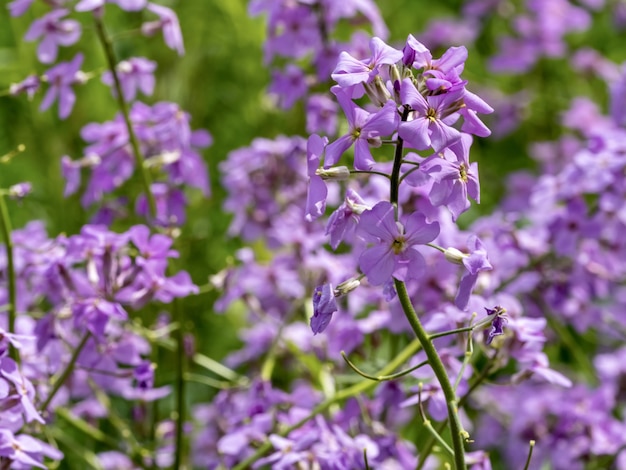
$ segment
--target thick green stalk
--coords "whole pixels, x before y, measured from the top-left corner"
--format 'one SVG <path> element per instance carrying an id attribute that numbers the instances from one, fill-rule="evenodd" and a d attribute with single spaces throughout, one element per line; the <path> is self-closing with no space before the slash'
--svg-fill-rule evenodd
<path id="1" fill-rule="evenodd" d="M 2 221 L 1 227 L 5 245 L 7 261 L 6 275 L 8 280 L 8 333 L 15 333 L 16 311 L 16 284 L 14 263 L 13 248 L 14 248 L 11 235 L 12 227 L 4 195 L 0 195 L 0 217 Z M 10 357 L 19 364 L 20 358 L 17 349 L 11 345 L 9 352 Z"/>
<path id="2" fill-rule="evenodd" d="M 447 373 L 439 355 L 427 332 L 424 329 L 411 303 L 405 284 L 402 282 L 394 279 L 395 287 L 404 312 L 422 347 L 427 357 L 444 395 L 448 412 L 448 418 L 450 423 L 455 464 L 456 470 L 466 470 L 464 455 L 464 445 L 465 435 L 458 416 L 457 399 L 456 395 Z"/>
<path id="3" fill-rule="evenodd" d="M 119 77 L 116 68 L 117 63 L 111 39 L 110 39 L 105 30 L 102 18 L 96 14 L 94 17 L 97 34 L 100 41 L 103 47 L 107 61 L 108 68 L 112 75 L 118 104 L 123 116 L 126 126 L 135 161 L 140 173 L 150 211 L 152 218 L 156 218 L 156 203 L 151 188 L 151 180 L 148 172 L 144 165 L 144 159 L 141 152 L 138 140 L 132 126 L 128 105 L 124 97 Z"/>
<path id="4" fill-rule="evenodd" d="M 286 436 L 293 431 L 301 427 L 316 416 L 325 411 L 334 404 L 340 401 L 365 392 L 377 386 L 379 382 L 365 379 L 345 389 L 340 391 L 315 407 L 308 416 L 277 434 L 281 436 Z M 408 345 L 390 362 L 376 375 L 389 375 L 397 368 L 411 358 L 421 347 L 419 340 L 415 340 Z M 233 470 L 243 470 L 248 468 L 268 451 L 273 447 L 269 440 L 262 443 L 254 454 L 234 467 Z"/>

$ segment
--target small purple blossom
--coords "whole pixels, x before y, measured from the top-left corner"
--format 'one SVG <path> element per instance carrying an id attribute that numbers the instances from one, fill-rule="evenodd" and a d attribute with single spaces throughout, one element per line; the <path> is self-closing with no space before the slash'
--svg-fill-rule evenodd
<path id="1" fill-rule="evenodd" d="M 379 144 L 381 137 L 390 135 L 397 129 L 398 117 L 395 103 L 390 100 L 377 113 L 370 113 L 354 104 L 348 93 L 335 87 L 336 96 L 346 116 L 349 126 L 349 132 L 329 145 L 326 150 L 325 167 L 331 166 L 337 163 L 344 152 L 354 144 L 354 168 L 358 170 L 369 170 L 375 163 L 368 146 Z"/>
<path id="2" fill-rule="evenodd" d="M 320 158 L 329 139 L 314 134 L 309 137 L 307 144 L 307 160 L 309 181 L 305 211 L 305 219 L 310 222 L 323 215 L 326 207 L 326 199 L 328 194 L 328 190 L 324 181 L 316 172 L 320 164 Z"/>
<path id="3" fill-rule="evenodd" d="M 134 57 L 117 64 L 116 69 L 121 85 L 122 90 L 124 97 L 127 101 L 134 101 L 138 91 L 141 91 L 144 95 L 149 96 L 153 94 L 155 83 L 154 72 L 156 68 L 156 63 L 142 57 Z M 115 96 L 114 80 L 111 71 L 106 71 L 102 76 L 102 82 L 111 87 Z"/>
<path id="4" fill-rule="evenodd" d="M 146 9 L 159 16 L 159 20 L 145 23 L 141 26 L 142 33 L 147 36 L 153 36 L 158 30 L 162 30 L 165 43 L 169 47 L 177 52 L 181 57 L 185 53 L 182 34 L 177 16 L 174 11 L 169 8 L 151 3 L 148 4 Z"/>
<path id="5" fill-rule="evenodd" d="M 487 315 L 494 315 L 491 325 L 488 331 L 485 332 L 485 344 L 489 345 L 493 340 L 496 336 L 504 335 L 504 327 L 508 321 L 506 315 L 506 309 L 500 306 L 496 306 L 492 309 L 485 307 Z"/>
<path id="6" fill-rule="evenodd" d="M 394 215 L 394 208 L 389 202 L 381 201 L 370 210 L 362 214 L 357 228 L 359 235 L 367 241 L 376 243 L 359 257 L 359 266 L 372 285 L 382 285 L 389 281 L 391 275 L 402 282 L 411 279 L 418 279 L 425 269 L 426 263 L 421 253 L 414 246 L 433 241 L 439 234 L 439 222 L 428 223 L 424 215 L 418 212 L 412 213 L 406 220 L 404 225 L 396 221 Z"/>
<path id="7" fill-rule="evenodd" d="M 69 62 L 64 62 L 60 63 L 48 70 L 44 76 L 49 86 L 45 96 L 41 103 L 40 110 L 45 112 L 58 98 L 59 106 L 59 117 L 63 119 L 67 118 L 71 112 L 76 100 L 76 96 L 71 86 L 84 83 L 84 78 L 80 71 L 83 60 L 83 55 L 79 53 Z"/>
<path id="8" fill-rule="evenodd" d="M 459 91 L 437 95 L 424 97 L 415 87 L 411 80 L 407 78 L 402 81 L 400 91 L 402 103 L 410 106 L 412 113 L 412 119 L 401 123 L 398 133 L 408 144 L 419 150 L 423 150 L 431 147 L 437 153 L 462 138 L 460 132 L 449 125 L 450 119 L 455 119 L 452 115 L 459 110 L 463 91 Z"/>
<path id="9" fill-rule="evenodd" d="M 313 294 L 313 300 L 314 314 L 310 321 L 311 328 L 314 334 L 322 333 L 326 328 L 331 320 L 333 315 L 338 309 L 336 302 L 334 291 L 331 284 L 324 284 L 324 285 L 316 287 Z"/>
<path id="10" fill-rule="evenodd" d="M 34 21 L 31 25 L 25 36 L 25 40 L 30 41 L 43 37 L 37 49 L 37 55 L 40 61 L 45 64 L 53 63 L 57 57 L 59 45 L 65 46 L 69 46 L 77 42 L 81 34 L 81 26 L 76 20 L 61 20 L 70 12 L 66 9 L 56 9 L 39 19 Z"/>
<path id="11" fill-rule="evenodd" d="M 345 88 L 354 86 L 364 82 L 369 83 L 378 75 L 380 66 L 394 64 L 402 59 L 403 53 L 387 45 L 380 38 L 374 37 L 370 42 L 371 57 L 363 61 L 356 59 L 347 52 L 341 52 L 337 65 L 331 76 L 337 82 L 340 87 Z"/>

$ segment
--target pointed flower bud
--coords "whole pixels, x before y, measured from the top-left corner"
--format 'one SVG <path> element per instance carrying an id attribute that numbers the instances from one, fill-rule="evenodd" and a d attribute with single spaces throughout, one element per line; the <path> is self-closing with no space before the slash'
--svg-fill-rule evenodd
<path id="1" fill-rule="evenodd" d="M 360 286 L 360 279 L 352 278 L 348 280 L 343 282 L 338 285 L 334 292 L 336 297 L 340 296 L 345 295 L 354 290 Z"/>
<path id="2" fill-rule="evenodd" d="M 315 171 L 316 175 L 321 177 L 323 180 L 342 181 L 349 179 L 350 175 L 350 170 L 345 166 L 338 166 L 340 167 L 324 168 L 320 168 Z"/>

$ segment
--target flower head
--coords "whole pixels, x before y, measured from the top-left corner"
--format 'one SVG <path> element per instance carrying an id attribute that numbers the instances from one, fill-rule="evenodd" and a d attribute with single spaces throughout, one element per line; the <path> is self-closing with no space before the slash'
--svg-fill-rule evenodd
<path id="1" fill-rule="evenodd" d="M 373 242 L 376 244 L 362 253 L 359 260 L 359 266 L 372 285 L 383 285 L 393 276 L 399 280 L 418 279 L 425 267 L 425 261 L 414 245 L 429 243 L 439 235 L 440 228 L 438 222 L 428 223 L 424 215 L 418 212 L 412 213 L 406 220 L 404 225 L 396 221 L 394 215 L 394 208 L 389 202 L 383 201 L 362 214 L 357 229 L 360 235 L 367 241 Z"/>

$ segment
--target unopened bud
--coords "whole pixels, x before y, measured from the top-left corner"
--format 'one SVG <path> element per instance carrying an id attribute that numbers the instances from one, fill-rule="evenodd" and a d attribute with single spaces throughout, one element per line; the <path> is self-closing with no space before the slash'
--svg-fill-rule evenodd
<path id="1" fill-rule="evenodd" d="M 19 200 L 25 197 L 31 192 L 32 188 L 31 184 L 28 182 L 24 182 L 12 186 L 8 188 L 8 195 L 11 199 L 15 199 Z"/>
<path id="2" fill-rule="evenodd" d="M 323 168 L 316 169 L 316 175 L 321 177 L 324 180 L 342 181 L 349 179 L 350 175 L 349 169 L 345 166 L 338 167 L 332 167 L 327 169 Z"/>
<path id="3" fill-rule="evenodd" d="M 336 297 L 340 296 L 345 295 L 354 290 L 360 286 L 360 280 L 358 279 L 352 278 L 348 280 L 341 283 L 336 287 L 335 292 Z"/>
<path id="4" fill-rule="evenodd" d="M 391 99 L 391 95 L 385 85 L 381 77 L 377 75 L 372 83 L 363 83 L 366 92 L 372 103 L 379 107 L 383 107 L 388 100 Z"/>
<path id="5" fill-rule="evenodd" d="M 177 162 L 181 156 L 181 152 L 177 150 L 173 151 L 165 151 L 159 154 L 151 156 L 144 161 L 145 168 L 149 168 L 160 167 Z"/>
<path id="6" fill-rule="evenodd" d="M 452 263 L 456 264 L 463 265 L 463 260 L 468 257 L 468 255 L 455 248 L 451 247 L 445 250 L 444 253 L 446 260 Z"/>

